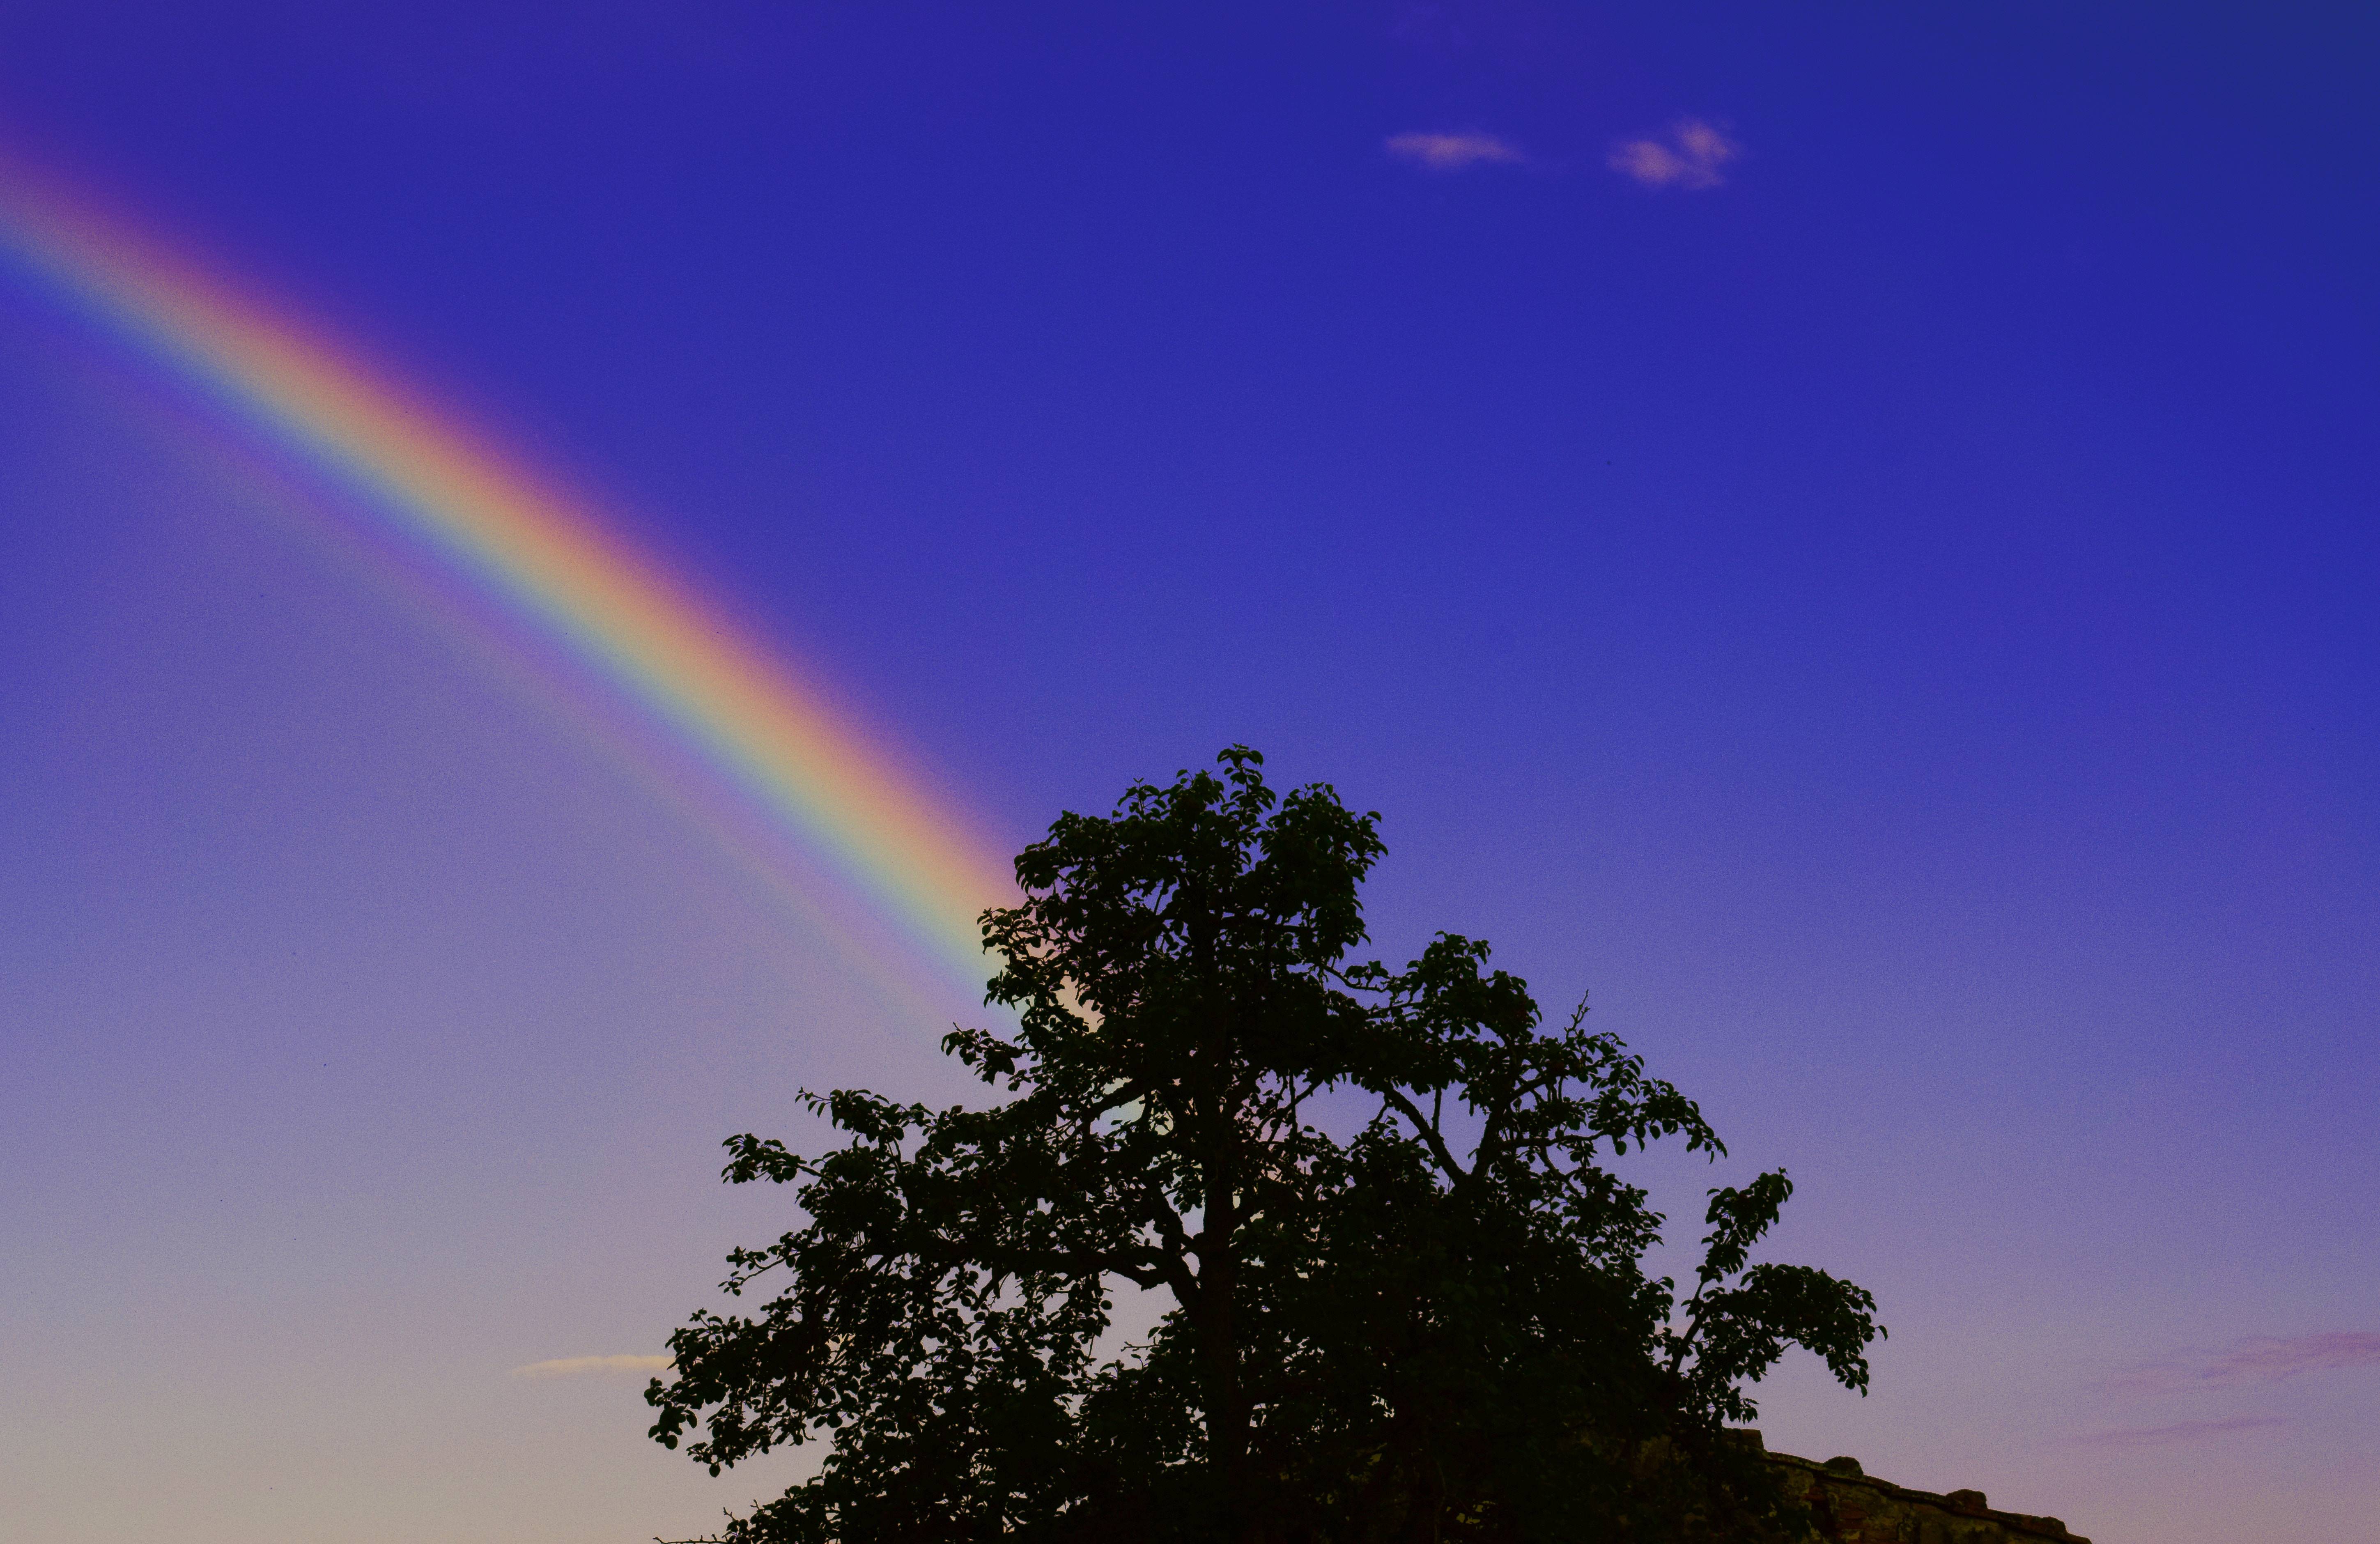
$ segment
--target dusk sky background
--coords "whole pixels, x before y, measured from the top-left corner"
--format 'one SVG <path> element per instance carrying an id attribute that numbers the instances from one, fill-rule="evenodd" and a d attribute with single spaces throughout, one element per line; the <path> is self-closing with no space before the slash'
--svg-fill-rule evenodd
<path id="1" fill-rule="evenodd" d="M 1401 961 L 1440 927 L 1487 938 L 1557 1013 L 1577 999 L 1703 1103 L 1735 1156 L 1643 1169 L 1690 1242 L 1703 1187 L 1785 1164 L 1800 1188 L 1770 1251 L 1871 1287 L 1889 1332 L 1863 1400 L 1800 1357 L 1762 1388 L 1769 1446 L 2062 1519 L 2100 1544 L 2336 1543 L 2380 1527 L 2380 14 L 2350 6 L 1075 6 L 34 4 L 0 9 L 0 157 L 88 196 L 398 371 L 414 391 L 572 485 L 835 702 L 992 852 L 1237 741 L 1381 814 L 1390 853 L 1369 892 L 1378 952 Z M 791 1225 L 790 1196 L 724 1191 L 718 1141 L 744 1129 L 809 1138 L 794 1090 L 852 1084 L 941 1102 L 966 1090 L 934 1051 L 956 1004 L 928 1001 L 773 885 L 528 667 L 471 642 L 335 535 L 344 494 L 0 263 L 0 1532 L 51 1541 L 605 1541 L 687 1537 L 786 1484 L 798 1459 L 711 1477 L 645 1439 L 644 1371 L 576 1360 L 652 1356 L 722 1275 L 722 1255 Z"/>

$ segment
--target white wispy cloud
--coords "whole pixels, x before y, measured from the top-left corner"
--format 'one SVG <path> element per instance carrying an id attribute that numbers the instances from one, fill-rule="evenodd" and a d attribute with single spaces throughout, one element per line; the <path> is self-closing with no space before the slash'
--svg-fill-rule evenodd
<path id="1" fill-rule="evenodd" d="M 1390 154 L 1432 171 L 1456 171 L 1477 164 L 1519 163 L 1527 159 L 1517 148 L 1495 135 L 1475 130 L 1456 132 L 1405 132 L 1388 137 L 1384 147 Z"/>
<path id="2" fill-rule="evenodd" d="M 1647 187 L 1706 189 L 1721 186 L 1726 179 L 1719 169 L 1741 155 L 1741 145 L 1706 120 L 1689 118 L 1672 127 L 1666 138 L 1647 137 L 1622 141 L 1610 152 L 1609 166 Z"/>
<path id="3" fill-rule="evenodd" d="M 668 1356 L 613 1355 L 557 1358 L 532 1363 L 512 1369 L 513 1377 L 540 1380 L 593 1374 L 614 1373 L 657 1374 L 670 1369 L 674 1362 Z"/>
<path id="4" fill-rule="evenodd" d="M 2239 1340 L 2218 1352 L 2192 1352 L 2130 1369 L 2116 1380 L 2119 1388 L 2142 1392 L 2276 1382 L 2311 1372 L 2380 1366 L 2380 1331 L 2325 1331 L 2292 1337 L 2254 1337 Z"/>
<path id="5" fill-rule="evenodd" d="M 2151 1428 L 2131 1429 L 2093 1433 L 2075 1440 L 2080 1445 L 2119 1448 L 2173 1445 L 2216 1438 L 2245 1430 L 2288 1425 L 2287 1419 L 2277 1416 L 2239 1416 L 2222 1419 L 2189 1421 Z"/>

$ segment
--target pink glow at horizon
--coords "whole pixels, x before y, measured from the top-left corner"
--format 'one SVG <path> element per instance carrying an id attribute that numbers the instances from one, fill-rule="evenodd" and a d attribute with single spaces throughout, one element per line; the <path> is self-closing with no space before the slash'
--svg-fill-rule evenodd
<path id="1" fill-rule="evenodd" d="M 698 1535 L 783 1485 L 808 1453 L 715 1479 L 648 1440 L 640 1390 L 672 1328 L 718 1296 L 723 1254 L 793 1225 L 789 1198 L 719 1185 L 720 1139 L 747 1130 L 815 1147 L 795 1091 L 856 1086 L 941 1105 L 984 1097 L 934 1046 L 980 1012 L 971 909 L 1006 893 L 1005 857 L 1058 816 L 1250 743 L 1280 786 L 1323 779 L 1384 821 L 1367 954 L 1408 959 L 1440 928 L 1481 938 L 1553 1008 L 1578 1002 L 1704 1106 L 1732 1155 L 1716 1168 L 1658 1150 L 1629 1168 L 1687 1238 L 1707 1186 L 1783 1165 L 1798 1188 L 1772 1253 L 1870 1286 L 1889 1329 L 1864 1400 L 1796 1359 L 1757 1392 L 1770 1447 L 2065 1520 L 2098 1544 L 2336 1544 L 2380 1516 L 2380 486 L 2370 452 L 2380 254 L 2380 22 L 2337 6 L 2270 15 L 1540 6 L 1528 0 L 1318 7 L 329 6 L 1 7 L 0 344 L 0 1527 L 71 1544 L 613 1544 Z"/>

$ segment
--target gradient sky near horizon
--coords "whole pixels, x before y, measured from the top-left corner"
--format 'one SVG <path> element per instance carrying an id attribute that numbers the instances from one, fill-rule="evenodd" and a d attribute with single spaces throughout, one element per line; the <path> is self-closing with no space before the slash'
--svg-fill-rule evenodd
<path id="1" fill-rule="evenodd" d="M 1801 1186 L 1773 1250 L 1870 1285 L 1891 1330 L 1864 1401 L 1797 1361 L 1765 1387 L 1770 1445 L 2064 1519 L 2100 1544 L 2363 1538 L 2380 1514 L 2380 23 L 2340 8 L 1633 6 L 1477 3 L 1177 7 L 126 3 L 0 10 L 0 152 L 104 200 L 404 370 L 443 406 L 583 488 L 773 647 L 996 851 L 1236 740 L 1382 814 L 1390 853 L 1369 894 L 1379 950 L 1401 958 L 1439 927 L 1483 936 L 1555 1006 L 1577 998 L 1701 1100 L 1735 1150 L 1718 1180 L 1782 1162 Z M 466 647 L 325 533 L 318 487 L 29 286 L 0 286 L 0 1532 L 59 1541 L 605 1541 L 687 1537 L 785 1483 L 783 1465 L 711 1477 L 646 1441 L 640 1366 L 718 1282 L 724 1250 L 787 1226 L 786 1198 L 718 1186 L 719 1138 L 747 1128 L 801 1136 L 800 1085 L 954 1098 L 930 1022 L 516 672 Z M 1657 1157 L 1647 1177 L 1687 1223 L 1710 1170 Z"/>

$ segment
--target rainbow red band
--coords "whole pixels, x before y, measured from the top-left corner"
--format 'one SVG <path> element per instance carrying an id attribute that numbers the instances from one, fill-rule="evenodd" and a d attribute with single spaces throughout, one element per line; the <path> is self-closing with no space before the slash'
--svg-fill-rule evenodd
<path id="1" fill-rule="evenodd" d="M 873 915 L 957 984 L 976 992 L 989 975 L 976 920 L 981 910 L 1014 896 L 1002 866 L 978 840 L 765 650 L 593 515 L 336 343 L 82 205 L 0 170 L 0 251 L 259 438 L 347 492 L 391 537 L 539 636 L 636 708 L 748 808 L 865 901 Z"/>

